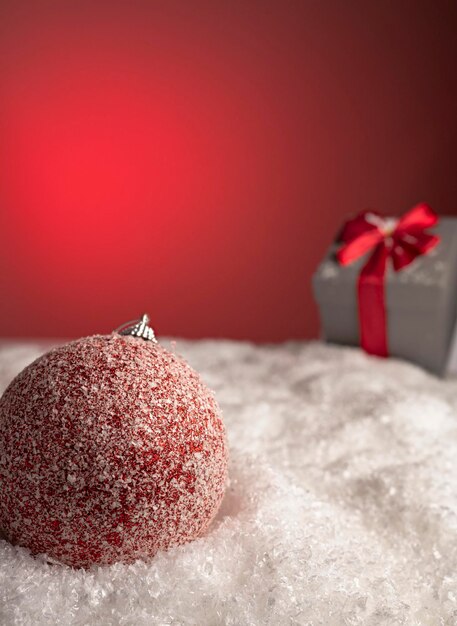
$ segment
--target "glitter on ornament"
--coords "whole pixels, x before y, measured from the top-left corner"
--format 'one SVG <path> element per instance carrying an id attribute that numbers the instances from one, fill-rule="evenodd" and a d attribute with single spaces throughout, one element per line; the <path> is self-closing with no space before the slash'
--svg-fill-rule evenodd
<path id="1" fill-rule="evenodd" d="M 46 554 L 48 559 L 75 567 L 88 567 L 93 564 L 128 563 L 153 556 L 157 551 L 193 540 L 204 533 L 218 510 L 224 493 L 227 469 L 227 449 L 225 431 L 217 403 L 198 375 L 184 360 L 148 338 L 114 332 L 110 335 L 98 335 L 77 340 L 50 351 L 25 368 L 11 383 L 0 400 L 0 532 L 13 544 L 26 547 L 34 554 Z"/>

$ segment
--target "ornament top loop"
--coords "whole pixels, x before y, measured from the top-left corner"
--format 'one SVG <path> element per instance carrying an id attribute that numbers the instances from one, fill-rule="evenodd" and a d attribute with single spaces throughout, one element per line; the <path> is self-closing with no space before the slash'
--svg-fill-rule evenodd
<path id="1" fill-rule="evenodd" d="M 147 341 L 151 341 L 156 344 L 157 340 L 155 336 L 154 331 L 148 324 L 150 320 L 149 316 L 145 312 L 139 320 L 133 320 L 126 323 L 117 328 L 114 332 L 124 336 L 132 336 L 141 338 Z"/>

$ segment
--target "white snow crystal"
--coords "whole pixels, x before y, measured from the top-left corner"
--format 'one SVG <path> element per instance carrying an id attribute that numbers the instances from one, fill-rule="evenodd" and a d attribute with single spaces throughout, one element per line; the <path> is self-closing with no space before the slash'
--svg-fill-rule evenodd
<path id="1" fill-rule="evenodd" d="M 176 348 L 213 388 L 224 413 L 230 448 L 230 482 L 219 515 L 204 538 L 156 556 L 150 562 L 80 570 L 50 564 L 0 539 L 0 625 L 88 625 L 258 626 L 452 625 L 457 622 L 457 380 L 440 381 L 412 365 L 394 360 L 377 360 L 354 349 L 302 343 L 259 347 L 246 343 L 215 341 L 177 341 Z M 7 343 L 0 350 L 0 384 L 2 388 L 26 364 L 42 352 L 39 346 Z"/>

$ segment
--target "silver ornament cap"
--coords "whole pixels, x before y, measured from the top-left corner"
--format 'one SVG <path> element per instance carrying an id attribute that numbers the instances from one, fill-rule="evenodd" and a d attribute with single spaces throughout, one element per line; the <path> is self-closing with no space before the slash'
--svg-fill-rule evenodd
<path id="1" fill-rule="evenodd" d="M 150 318 L 146 312 L 140 319 L 129 321 L 117 328 L 114 332 L 124 336 L 132 336 L 156 343 L 157 342 L 154 331 L 149 325 Z"/>

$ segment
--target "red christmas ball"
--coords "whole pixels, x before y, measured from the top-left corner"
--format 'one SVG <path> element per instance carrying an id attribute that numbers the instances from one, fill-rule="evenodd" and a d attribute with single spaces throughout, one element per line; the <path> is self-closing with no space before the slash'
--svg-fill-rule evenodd
<path id="1" fill-rule="evenodd" d="M 11 383 L 0 400 L 0 530 L 11 543 L 29 548 L 33 554 L 45 553 L 50 559 L 76 567 L 132 561 L 152 556 L 159 550 L 190 541 L 203 533 L 217 512 L 224 492 L 227 467 L 227 450 L 224 426 L 217 403 L 196 372 L 183 360 L 152 341 L 115 334 L 84 338 L 51 350 L 23 370 Z"/>

